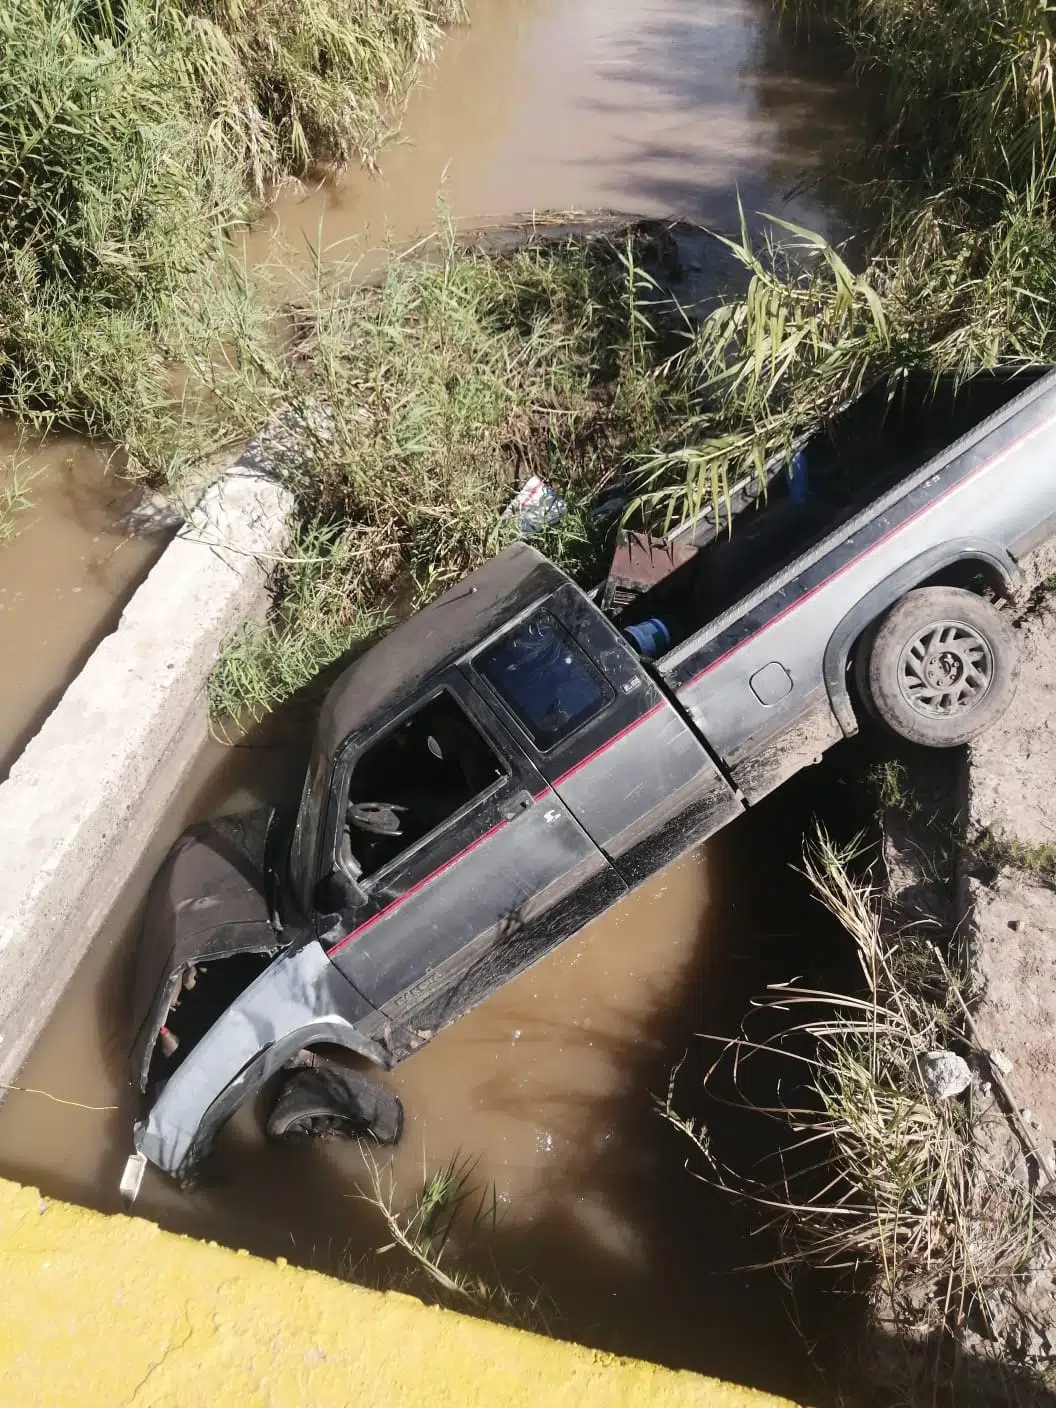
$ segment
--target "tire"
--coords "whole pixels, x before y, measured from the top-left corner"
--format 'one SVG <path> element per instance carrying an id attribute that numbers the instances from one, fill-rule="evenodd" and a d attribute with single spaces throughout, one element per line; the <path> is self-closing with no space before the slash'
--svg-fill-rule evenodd
<path id="1" fill-rule="evenodd" d="M 855 652 L 853 667 L 853 677 L 857 696 L 866 714 L 873 723 L 881 723 L 880 717 L 872 698 L 868 678 L 869 662 L 876 636 L 882 620 L 876 620 L 868 627 L 859 639 Z"/>
<path id="2" fill-rule="evenodd" d="M 399 1098 L 371 1077 L 333 1065 L 321 1065 L 296 1071 L 283 1081 L 266 1124 L 267 1137 L 286 1142 L 298 1142 L 310 1139 L 367 1137 L 380 1144 L 396 1144 L 402 1132 L 403 1112 Z"/>
<path id="3" fill-rule="evenodd" d="M 856 661 L 856 677 L 860 691 L 880 719 L 899 736 L 913 743 L 936 748 L 960 746 L 981 735 L 1002 717 L 1013 700 L 1019 676 L 1019 659 L 1014 630 L 1009 618 L 983 598 L 963 589 L 939 586 L 917 589 L 902 599 L 862 641 Z"/>

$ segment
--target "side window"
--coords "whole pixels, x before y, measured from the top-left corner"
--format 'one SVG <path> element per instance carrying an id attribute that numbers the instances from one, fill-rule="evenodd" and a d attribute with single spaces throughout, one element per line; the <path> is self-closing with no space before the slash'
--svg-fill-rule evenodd
<path id="1" fill-rule="evenodd" d="M 475 659 L 475 666 L 517 717 L 541 751 L 547 751 L 601 711 L 614 697 L 614 692 L 551 612 L 540 610 Z"/>
<path id="2" fill-rule="evenodd" d="M 345 869 L 356 879 L 366 879 L 382 869 L 507 774 L 497 753 L 449 693 L 437 695 L 382 736 L 356 760 L 350 781 L 341 858 Z"/>

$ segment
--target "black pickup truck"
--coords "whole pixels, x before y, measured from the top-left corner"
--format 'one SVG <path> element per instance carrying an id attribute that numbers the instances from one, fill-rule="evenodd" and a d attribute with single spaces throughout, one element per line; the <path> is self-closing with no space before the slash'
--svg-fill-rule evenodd
<path id="1" fill-rule="evenodd" d="M 1020 558 L 1050 534 L 1056 513 L 1056 372 L 1043 368 L 977 378 L 962 388 L 876 388 L 798 448 L 791 475 L 784 455 L 664 541 L 622 533 L 609 580 L 588 594 L 526 543 L 514 544 L 367 651 L 336 682 L 325 701 L 297 817 L 234 816 L 195 828 L 179 841 L 153 886 L 140 952 L 135 1072 L 148 1098 L 123 1185 L 133 1195 L 147 1160 L 186 1181 L 227 1117 L 268 1082 L 277 1087 L 267 1129 L 277 1138 L 342 1133 L 396 1139 L 402 1118 L 397 1098 L 361 1067 L 391 1068 L 667 863 L 725 825 L 858 726 L 863 709 L 904 737 L 935 746 L 960 745 L 1000 719 L 1016 687 L 1015 633 L 996 600 L 1016 594 Z"/>

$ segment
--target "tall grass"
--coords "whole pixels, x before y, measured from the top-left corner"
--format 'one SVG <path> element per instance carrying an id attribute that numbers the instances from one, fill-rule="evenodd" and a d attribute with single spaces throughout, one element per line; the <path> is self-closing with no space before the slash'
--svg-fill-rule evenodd
<path id="1" fill-rule="evenodd" d="M 885 918 L 882 894 L 857 876 L 856 854 L 819 833 L 806 850 L 805 871 L 819 898 L 841 924 L 857 954 L 861 983 L 853 993 L 812 990 L 800 982 L 773 985 L 762 1005 L 780 1017 L 775 1035 L 724 1042 L 707 1078 L 718 1086 L 720 1073 L 731 1068 L 739 1083 L 746 1062 L 771 1061 L 776 1095 L 764 1112 L 785 1127 L 780 1154 L 766 1169 L 746 1173 L 719 1158 L 705 1122 L 680 1116 L 670 1092 L 663 1112 L 705 1156 L 704 1177 L 750 1201 L 779 1235 L 784 1265 L 812 1264 L 842 1273 L 853 1285 L 871 1292 L 876 1320 L 892 1334 L 888 1363 L 866 1366 L 869 1401 L 928 1403 L 944 1370 L 936 1346 L 955 1342 L 970 1325 L 986 1327 L 993 1292 L 1014 1286 L 1049 1216 L 1034 1195 L 978 1152 L 976 1093 L 946 1100 L 928 1094 L 920 1059 L 933 1048 L 960 1050 L 985 1068 L 987 1058 L 965 1028 L 960 992 L 968 990 L 968 974 L 953 970 L 920 928 L 895 930 Z M 899 1397 L 879 1374 L 903 1377 Z"/>
<path id="2" fill-rule="evenodd" d="M 259 410 L 254 397 L 237 406 L 247 328 L 243 291 L 226 257 L 226 237 L 269 184 L 320 161 L 373 160 L 418 64 L 433 52 L 441 22 L 461 15 L 460 0 L 365 0 L 351 9 L 337 0 L 247 6 L 228 0 L 14 0 L 0 9 L 0 409 L 44 423 L 60 422 L 110 439 L 127 450 L 133 469 L 165 470 L 246 430 Z M 231 356 L 219 399 L 215 367 L 205 387 L 193 371 L 222 348 Z"/>
<path id="3" fill-rule="evenodd" d="M 822 17 L 839 25 L 861 71 L 875 74 L 882 102 L 876 155 L 886 159 L 882 174 L 896 175 L 927 195 L 954 184 L 1009 179 L 1017 189 L 1029 182 L 1032 172 L 1051 161 L 1056 130 L 1056 85 L 1054 81 L 1055 14 L 1046 0 L 852 0 L 779 0 L 781 8 L 807 20 Z"/>
<path id="4" fill-rule="evenodd" d="M 727 298 L 698 324 L 660 374 L 667 388 L 678 386 L 686 401 L 686 415 L 665 425 L 637 474 L 638 503 L 663 528 L 724 495 L 731 481 L 761 470 L 765 460 L 817 429 L 869 384 L 885 380 L 892 396 L 911 371 L 963 380 L 994 366 L 1056 361 L 1056 227 L 1053 218 L 1050 170 L 1036 171 L 1022 190 L 990 180 L 984 193 L 992 213 L 982 221 L 966 197 L 945 192 L 893 215 L 873 253 L 858 271 L 819 235 L 774 219 L 762 241 L 721 239 L 745 271 L 745 293 Z"/>
<path id="5" fill-rule="evenodd" d="M 227 648 L 212 681 L 214 709 L 221 714 L 262 713 L 308 681 L 321 667 L 373 634 L 382 622 L 426 603 L 509 541 L 515 529 L 501 514 L 521 483 L 540 473 L 570 506 L 569 517 L 539 540 L 540 546 L 586 578 L 601 571 L 601 531 L 589 511 L 600 487 L 633 464 L 659 424 L 650 355 L 642 344 L 634 244 L 573 240 L 556 247 L 533 244 L 508 257 L 459 248 L 442 232 L 428 258 L 394 258 L 380 285 L 348 287 L 347 272 L 335 271 L 332 285 L 313 287 L 291 317 L 296 332 L 282 390 L 288 407 L 264 437 L 264 451 L 295 492 L 302 527 L 289 561 L 276 572 L 277 608 L 265 624 L 247 627 Z"/>

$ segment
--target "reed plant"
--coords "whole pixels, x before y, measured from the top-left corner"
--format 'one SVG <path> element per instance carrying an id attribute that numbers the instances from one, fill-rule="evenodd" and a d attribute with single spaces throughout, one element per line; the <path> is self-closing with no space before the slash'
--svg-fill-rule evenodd
<path id="1" fill-rule="evenodd" d="M 460 0 L 367 0 L 351 9 L 335 0 L 249 5 L 227 0 L 14 0 L 0 9 L 0 409 L 45 428 L 57 422 L 112 441 L 127 455 L 132 472 L 163 473 L 245 431 L 259 408 L 253 396 L 233 415 L 246 362 L 238 343 L 246 334 L 243 289 L 229 255 L 229 237 L 266 191 L 287 176 L 353 159 L 370 162 L 397 119 L 407 86 L 440 37 L 440 23 L 461 17 Z M 202 384 L 194 370 L 222 349 L 236 350 L 220 395 Z"/>

